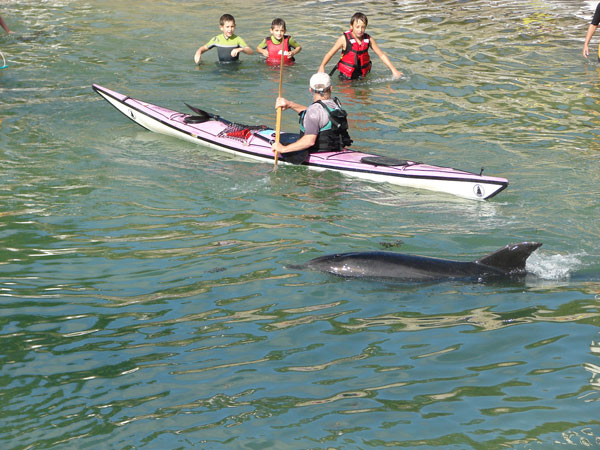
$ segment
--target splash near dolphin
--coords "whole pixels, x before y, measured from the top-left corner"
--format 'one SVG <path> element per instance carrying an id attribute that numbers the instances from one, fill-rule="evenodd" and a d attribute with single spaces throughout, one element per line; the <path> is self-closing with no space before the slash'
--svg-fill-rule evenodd
<path id="1" fill-rule="evenodd" d="M 471 262 L 450 260 L 398 253 L 378 251 L 342 253 L 322 256 L 315 258 L 296 268 L 315 270 L 349 278 L 364 278 L 390 280 L 410 282 L 429 281 L 435 281 L 447 279 L 469 279 L 481 281 L 489 278 L 518 276 L 526 273 L 525 265 L 528 258 L 543 243 L 531 242 L 523 242 L 515 244 L 510 244 L 486 256 Z"/>

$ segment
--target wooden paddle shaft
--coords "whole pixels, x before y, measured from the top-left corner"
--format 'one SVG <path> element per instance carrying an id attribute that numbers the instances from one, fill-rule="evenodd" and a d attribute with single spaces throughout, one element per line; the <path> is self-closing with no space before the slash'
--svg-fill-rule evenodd
<path id="1" fill-rule="evenodd" d="M 282 97 L 283 70 L 284 62 L 284 38 L 282 38 L 281 45 L 281 58 L 280 65 L 279 84 L 278 97 Z M 278 106 L 277 111 L 276 119 L 275 142 L 277 144 L 279 144 L 280 140 L 281 118 L 282 114 L 282 108 Z M 278 151 L 276 151 L 274 157 L 274 164 L 276 168 L 278 161 Z"/>

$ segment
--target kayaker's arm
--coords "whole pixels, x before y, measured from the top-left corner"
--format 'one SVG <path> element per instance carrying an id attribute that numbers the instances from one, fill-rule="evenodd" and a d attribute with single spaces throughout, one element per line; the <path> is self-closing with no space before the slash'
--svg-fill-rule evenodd
<path id="1" fill-rule="evenodd" d="M 275 108 L 276 109 L 280 107 L 284 110 L 289 109 L 293 109 L 295 112 L 300 113 L 307 109 L 307 107 L 303 105 L 298 104 L 292 101 L 286 99 L 282 97 L 278 97 L 276 101 Z"/>
<path id="2" fill-rule="evenodd" d="M 598 27 L 597 25 L 590 24 L 587 32 L 583 48 L 583 55 L 586 59 L 589 55 L 589 44 L 595 32 Z"/>
<path id="3" fill-rule="evenodd" d="M 305 134 L 299 139 L 295 142 L 288 145 L 284 145 L 280 143 L 272 143 L 272 150 L 281 153 L 286 153 L 299 151 L 307 149 L 315 145 L 317 135 L 312 135 Z"/>
<path id="4" fill-rule="evenodd" d="M 403 75 L 402 72 L 398 71 L 391 62 L 388 57 L 380 48 L 376 42 L 371 36 L 370 45 L 373 50 L 382 61 L 391 71 L 394 78 L 399 78 Z"/>

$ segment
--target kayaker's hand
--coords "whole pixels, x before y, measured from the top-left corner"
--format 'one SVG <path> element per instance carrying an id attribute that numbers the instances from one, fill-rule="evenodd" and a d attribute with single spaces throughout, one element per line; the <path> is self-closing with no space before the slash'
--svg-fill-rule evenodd
<path id="1" fill-rule="evenodd" d="M 583 56 L 586 58 L 588 58 L 589 54 L 589 49 L 588 44 L 584 44 L 583 51 Z"/>
<path id="2" fill-rule="evenodd" d="M 276 142 L 272 143 L 272 150 L 273 152 L 284 153 L 284 150 L 285 146 L 280 143 L 274 143 Z"/>
<path id="3" fill-rule="evenodd" d="M 289 103 L 286 99 L 282 97 L 278 97 L 276 100 L 275 107 L 275 109 L 280 108 L 282 108 L 282 110 L 285 110 L 289 108 Z"/>

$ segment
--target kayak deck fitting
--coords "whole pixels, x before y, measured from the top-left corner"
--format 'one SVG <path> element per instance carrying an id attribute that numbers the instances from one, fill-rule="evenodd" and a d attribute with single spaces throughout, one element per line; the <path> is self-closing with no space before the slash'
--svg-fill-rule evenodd
<path id="1" fill-rule="evenodd" d="M 385 182 L 407 187 L 447 193 L 467 199 L 484 200 L 496 195 L 508 186 L 508 179 L 477 174 L 452 168 L 425 164 L 419 162 L 396 159 L 348 149 L 335 152 L 317 152 L 302 156 L 300 160 L 294 160 L 294 154 L 280 154 L 280 164 L 301 164 L 315 170 L 332 170 L 348 176 L 369 180 L 375 182 Z M 190 106 L 199 116 L 179 112 L 129 97 L 93 83 L 93 89 L 123 114 L 141 126 L 151 131 L 175 137 L 233 154 L 269 163 L 274 163 L 274 154 L 271 149 L 271 143 L 274 139 L 275 130 L 264 126 L 251 126 L 234 123 Z M 285 144 L 297 139 L 299 134 L 281 132 L 281 142 Z"/>

